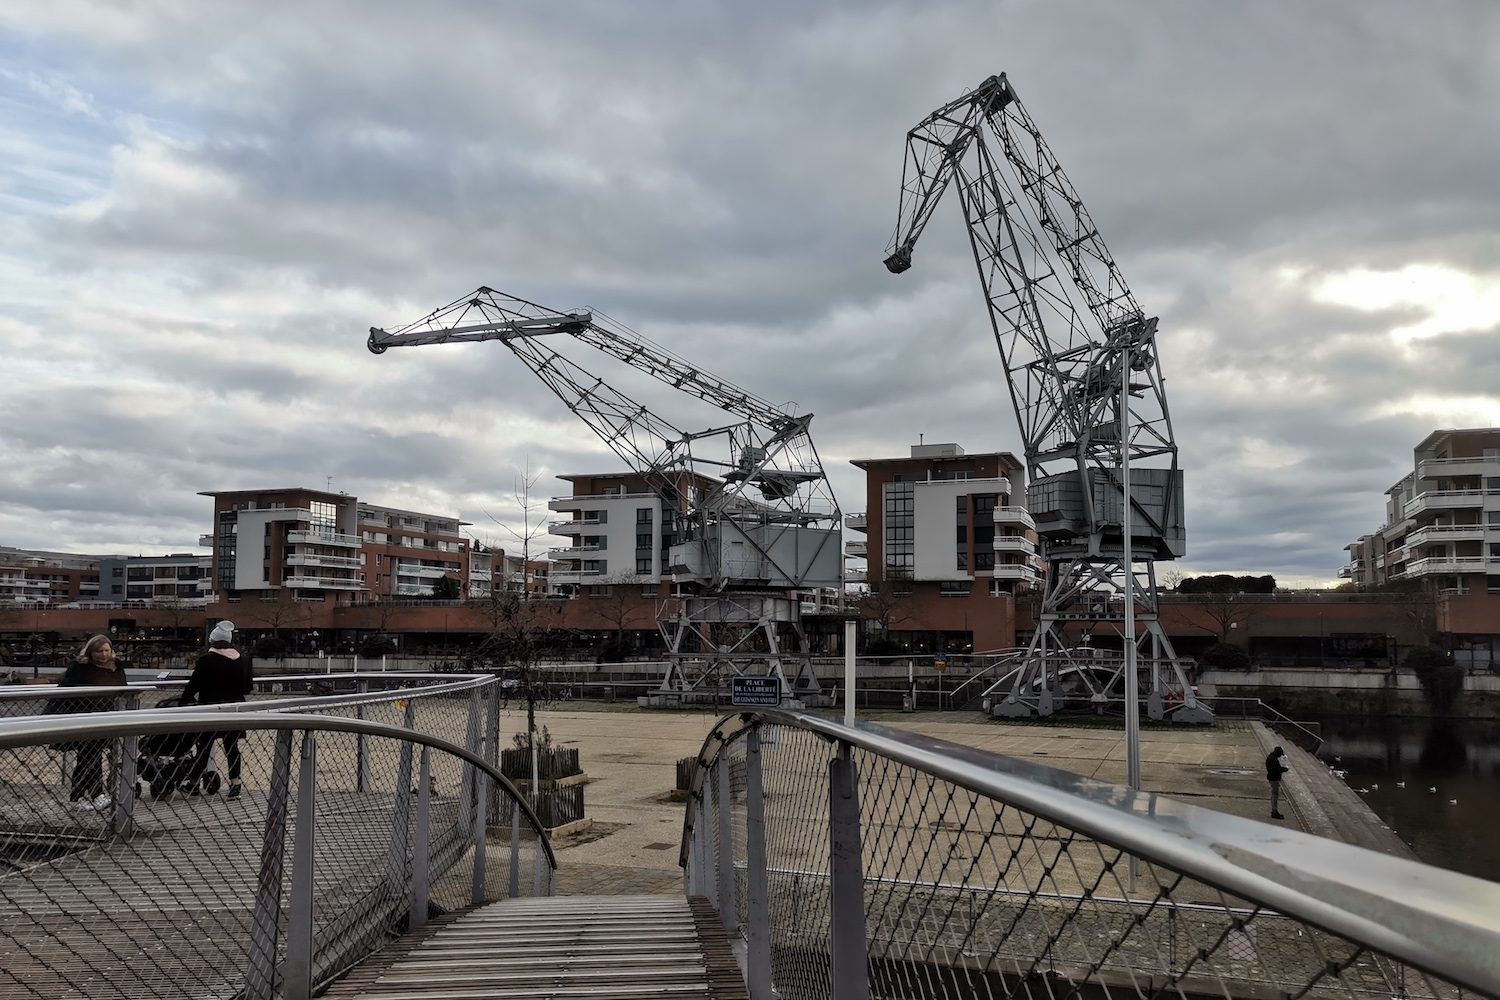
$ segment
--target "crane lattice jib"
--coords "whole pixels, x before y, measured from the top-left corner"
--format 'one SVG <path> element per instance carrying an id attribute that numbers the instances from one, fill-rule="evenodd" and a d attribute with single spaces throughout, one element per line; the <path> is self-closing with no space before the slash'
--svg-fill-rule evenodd
<path id="1" fill-rule="evenodd" d="M 808 432 L 811 414 L 796 415 L 707 372 L 640 335 L 590 310 L 558 311 L 484 287 L 394 331 L 371 328 L 367 346 L 377 355 L 392 347 L 500 340 L 631 468 L 673 500 L 704 494 L 697 507 L 741 518 L 793 523 L 838 522 L 838 508 Z M 685 431 L 546 344 L 544 339 L 561 333 L 596 348 L 678 390 L 743 419 L 736 423 L 696 432 Z M 726 438 L 728 456 L 716 459 L 694 454 L 693 445 L 707 438 Z M 758 497 L 745 492 L 749 484 L 758 487 Z"/>
<path id="2" fill-rule="evenodd" d="M 898 225 L 885 264 L 895 274 L 910 268 L 914 246 L 949 186 L 958 190 L 994 333 L 1004 363 L 1031 476 L 1037 481 L 1071 470 L 1118 484 L 1121 362 L 1130 357 L 1131 462 L 1139 466 L 1165 466 L 1167 494 L 1177 491 L 1176 452 L 1155 344 L 1156 319 L 1145 317 L 1076 191 L 1003 74 L 989 78 L 975 90 L 937 109 L 908 133 Z M 1090 534 L 1096 537 L 1104 515 L 1091 507 L 1096 488 L 1086 481 L 1078 487 Z M 1152 528 L 1165 531 L 1164 512 L 1180 504 L 1180 496 L 1135 511 Z"/>

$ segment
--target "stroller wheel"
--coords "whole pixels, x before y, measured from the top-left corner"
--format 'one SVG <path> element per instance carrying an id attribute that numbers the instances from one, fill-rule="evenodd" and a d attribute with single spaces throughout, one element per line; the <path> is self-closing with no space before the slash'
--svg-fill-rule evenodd
<path id="1" fill-rule="evenodd" d="M 222 784 L 219 775 L 215 772 L 210 772 L 203 777 L 203 792 L 207 795 L 214 795 L 219 793 Z"/>

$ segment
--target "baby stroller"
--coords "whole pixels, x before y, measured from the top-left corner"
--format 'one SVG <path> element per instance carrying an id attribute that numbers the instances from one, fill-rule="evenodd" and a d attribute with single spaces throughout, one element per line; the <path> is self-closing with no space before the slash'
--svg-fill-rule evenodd
<path id="1" fill-rule="evenodd" d="M 137 776 L 149 784 L 151 795 L 154 800 L 159 800 L 169 795 L 187 781 L 191 773 L 201 733 L 169 733 L 142 737 L 139 743 L 139 754 L 137 760 Z M 201 777 L 206 794 L 216 794 L 220 786 L 220 778 L 216 772 L 208 772 Z M 159 708 L 177 707 L 181 700 L 177 698 L 167 698 L 158 703 Z M 142 791 L 138 783 L 137 795 Z"/>

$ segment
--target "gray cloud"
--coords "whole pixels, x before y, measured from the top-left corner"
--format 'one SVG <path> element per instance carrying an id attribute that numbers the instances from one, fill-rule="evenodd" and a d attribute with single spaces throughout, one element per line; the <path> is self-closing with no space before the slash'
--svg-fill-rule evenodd
<path id="1" fill-rule="evenodd" d="M 656 5 L 212 8 L 12 5 L 0 18 L 16 38 L 44 39 L 1 97 L 22 108 L 74 106 L 75 127 L 24 114 L 0 138 L 32 165 L 24 182 L 1 180 L 0 353 L 23 362 L 0 396 L 0 455 L 15 472 L 0 489 L 0 527 L 7 543 L 86 548 L 136 532 L 180 549 L 207 524 L 200 488 L 324 482 L 380 501 L 513 517 L 512 470 L 529 456 L 544 475 L 617 466 L 614 459 L 498 344 L 365 354 L 364 329 L 402 323 L 484 283 L 554 306 L 592 305 L 762 396 L 818 413 L 814 433 L 846 508 L 862 505 L 862 480 L 847 458 L 900 453 L 918 435 L 1016 451 L 1018 438 L 955 202 L 940 207 L 909 274 L 894 279 L 878 264 L 894 220 L 904 132 L 929 110 L 995 71 L 1007 70 L 1089 206 L 1145 307 L 1162 316 L 1164 364 L 1189 483 L 1190 570 L 1238 569 L 1325 580 L 1343 560 L 1342 546 L 1381 519 L 1383 490 L 1409 467 L 1411 446 L 1437 424 L 1495 414 L 1497 314 L 1477 328 L 1406 340 L 1391 332 L 1433 319 L 1444 302 L 1420 298 L 1373 310 L 1327 299 L 1325 282 L 1361 269 L 1389 275 L 1423 264 L 1500 290 L 1499 201 L 1492 180 L 1500 139 L 1490 127 L 1500 65 L 1496 11 L 1481 2 L 1419 11 L 1397 2 L 1214 6 L 1181 3 Z M 713 421 L 660 388 L 577 355 L 685 427 Z M 119 526 L 104 532 L 93 521 L 113 510 Z"/>

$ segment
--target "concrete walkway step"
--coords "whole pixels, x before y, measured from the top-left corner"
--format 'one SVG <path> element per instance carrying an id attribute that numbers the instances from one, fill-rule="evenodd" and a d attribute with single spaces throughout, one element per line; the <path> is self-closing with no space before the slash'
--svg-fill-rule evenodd
<path id="1" fill-rule="evenodd" d="M 326 997 L 361 997 L 370 1000 L 453 1000 L 557 998 L 596 996 L 722 1000 L 748 1000 L 743 981 L 722 926 L 706 901 L 679 896 L 639 895 L 635 896 L 572 896 L 509 900 L 483 906 L 411 935 L 378 954 L 327 990 Z"/>

